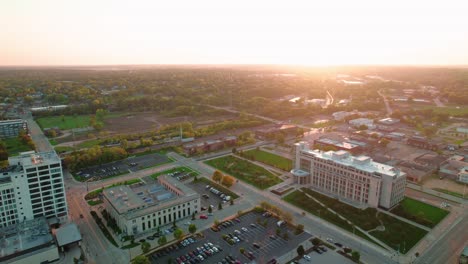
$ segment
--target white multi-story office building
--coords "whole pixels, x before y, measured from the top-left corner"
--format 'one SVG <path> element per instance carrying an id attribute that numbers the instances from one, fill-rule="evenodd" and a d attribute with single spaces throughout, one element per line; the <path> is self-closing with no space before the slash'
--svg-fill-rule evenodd
<path id="1" fill-rule="evenodd" d="M 347 152 L 342 150 L 325 152 L 317 150 L 311 150 L 306 142 L 295 143 L 293 164 L 294 168 L 291 172 L 293 174 L 295 182 L 301 184 L 308 186 L 312 189 L 347 202 L 353 205 L 363 207 L 380 207 L 388 209 L 396 205 L 403 199 L 404 195 L 406 180 L 406 174 L 391 166 L 375 162 L 370 157 L 364 156 L 352 156 Z"/>
<path id="2" fill-rule="evenodd" d="M 31 151 L 18 156 L 9 158 L 9 167 L 0 170 L 0 227 L 4 227 L 9 225 L 44 216 L 47 218 L 56 217 L 63 221 L 67 216 L 67 207 L 61 161 L 55 152 L 49 152 L 35 153 Z"/>
<path id="3" fill-rule="evenodd" d="M 0 121 L 0 138 L 7 138 L 16 137 L 19 135 L 20 131 L 24 131 L 28 134 L 28 130 L 27 121 L 20 119 L 15 119 L 13 120 L 4 120 Z"/>
<path id="4" fill-rule="evenodd" d="M 106 210 L 115 220 L 120 229 L 127 235 L 132 235 L 147 232 L 161 226 L 167 225 L 184 218 L 189 217 L 200 210 L 200 195 L 177 180 L 168 176 L 162 175 L 157 178 L 158 183 L 154 184 L 137 184 L 130 186 L 117 186 L 112 188 L 104 189 L 103 194 L 104 206 Z"/>

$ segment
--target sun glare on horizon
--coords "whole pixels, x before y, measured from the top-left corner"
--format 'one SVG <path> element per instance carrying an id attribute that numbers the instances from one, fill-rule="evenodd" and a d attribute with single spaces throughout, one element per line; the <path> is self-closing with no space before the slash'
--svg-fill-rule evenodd
<path id="1" fill-rule="evenodd" d="M 323 2 L 301 1 L 237 1 L 228 3 L 217 1 L 96 1 L 21 0 L 0 2 L 0 65 L 149 64 L 294 64 L 317 65 L 356 64 L 466 64 L 468 57 L 468 20 L 465 14 L 467 4 L 462 1 L 393 1 L 384 3 L 373 1 L 329 1 Z"/>

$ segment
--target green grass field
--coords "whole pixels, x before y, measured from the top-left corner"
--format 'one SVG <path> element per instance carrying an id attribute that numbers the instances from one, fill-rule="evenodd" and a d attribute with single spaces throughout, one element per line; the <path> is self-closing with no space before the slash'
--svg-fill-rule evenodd
<path id="1" fill-rule="evenodd" d="M 432 109 L 436 114 L 439 113 L 443 113 L 447 114 L 451 116 L 468 116 L 468 108 L 463 106 L 448 106 L 444 107 L 428 106 L 422 106 L 424 107 L 420 107 L 420 109 Z"/>
<path id="2" fill-rule="evenodd" d="M 385 227 L 385 231 L 373 231 L 369 233 L 389 246 L 396 250 L 400 250 L 403 254 L 407 252 L 423 238 L 428 232 L 417 227 L 399 220 L 391 216 L 386 214 L 380 213 L 379 218 L 383 223 Z"/>
<path id="3" fill-rule="evenodd" d="M 272 153 L 260 150 L 252 149 L 254 150 L 249 150 L 242 153 L 242 157 L 247 158 L 251 160 L 259 161 L 266 164 L 286 171 L 290 171 L 292 168 L 292 161 L 289 159 Z"/>
<path id="4" fill-rule="evenodd" d="M 205 162 L 206 164 L 218 169 L 241 180 L 254 186 L 260 189 L 265 189 L 272 186 L 282 182 L 282 180 L 267 170 L 250 162 L 244 160 L 230 155 L 206 161 Z"/>
<path id="5" fill-rule="evenodd" d="M 385 231 L 372 231 L 370 234 L 394 249 L 398 249 L 398 245 L 400 242 L 400 252 L 406 253 L 421 239 L 427 234 L 427 231 L 383 213 L 377 214 L 377 210 L 373 208 L 369 208 L 362 210 L 346 204 L 339 201 L 306 188 L 302 188 L 303 191 L 321 202 L 326 206 L 341 215 L 345 217 L 355 225 L 365 230 L 371 230 L 380 225 L 379 219 L 385 227 Z M 320 217 L 342 228 L 352 232 L 352 225 L 351 225 L 334 214 L 330 212 L 308 197 L 298 191 L 294 191 L 283 199 L 313 214 L 318 216 L 318 210 L 320 210 Z"/>
<path id="6" fill-rule="evenodd" d="M 78 144 L 77 147 L 81 149 L 82 148 L 91 148 L 95 146 L 100 144 L 103 141 L 99 139 L 92 139 L 90 140 L 84 141 Z"/>
<path id="7" fill-rule="evenodd" d="M 435 226 L 449 214 L 449 212 L 445 210 L 436 207 L 413 199 L 405 197 L 403 201 L 395 208 L 390 211 L 395 214 L 413 221 L 420 224 L 431 228 Z"/>
<path id="8" fill-rule="evenodd" d="M 289 194 L 284 197 L 283 200 L 312 214 L 329 222 L 350 232 L 353 232 L 353 226 L 343 219 L 339 217 L 335 214 L 331 212 L 321 205 L 305 195 L 306 194 L 298 190 L 297 190 Z M 374 243 L 367 235 L 355 229 L 354 234 L 359 236 Z"/>
<path id="9" fill-rule="evenodd" d="M 9 138 L 1 140 L 5 143 L 5 145 L 9 156 L 15 156 L 19 154 L 21 152 L 23 152 L 33 150 L 26 144 L 25 144 L 22 142 L 16 137 L 14 138 Z"/>
<path id="10" fill-rule="evenodd" d="M 75 150 L 75 148 L 66 146 L 57 146 L 53 148 L 55 149 L 55 151 L 60 154 L 61 153 L 62 153 Z"/>
<path id="11" fill-rule="evenodd" d="M 80 115 L 76 116 L 66 115 L 68 116 L 63 116 L 63 121 L 61 116 L 40 117 L 40 118 L 35 119 L 41 128 L 47 128 L 58 127 L 59 129 L 66 130 L 70 129 L 75 128 L 87 127 L 90 126 L 90 115 Z"/>

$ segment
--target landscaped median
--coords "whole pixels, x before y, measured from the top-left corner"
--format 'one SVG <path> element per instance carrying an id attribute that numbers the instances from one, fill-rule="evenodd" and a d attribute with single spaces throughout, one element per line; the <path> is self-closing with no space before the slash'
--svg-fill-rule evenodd
<path id="1" fill-rule="evenodd" d="M 218 169 L 222 171 L 256 187 L 263 190 L 277 184 L 283 182 L 280 178 L 264 168 L 256 165 L 248 161 L 229 155 L 218 158 L 205 161 L 206 164 Z"/>
<path id="2" fill-rule="evenodd" d="M 95 211 L 92 211 L 90 212 L 97 225 L 98 225 L 101 230 L 106 238 L 115 246 L 118 247 L 117 243 L 116 242 L 108 230 L 105 226 L 102 220 Z"/>
<path id="3" fill-rule="evenodd" d="M 359 227 L 364 230 L 369 232 L 370 235 L 378 239 L 390 247 L 403 253 L 408 251 L 421 239 L 427 234 L 427 231 L 420 228 L 414 225 L 400 220 L 387 214 L 380 212 L 375 208 L 359 209 L 319 193 L 306 188 L 305 187 L 286 196 L 284 200 L 304 210 L 338 226 L 348 231 L 353 232 L 353 225 Z M 367 234 L 362 233 L 355 229 L 354 233 L 368 240 L 370 240 Z M 316 202 L 310 196 L 321 202 L 325 207 Z M 340 218 L 337 214 L 346 218 L 347 220 Z M 327 207 L 337 213 L 330 212 Z"/>

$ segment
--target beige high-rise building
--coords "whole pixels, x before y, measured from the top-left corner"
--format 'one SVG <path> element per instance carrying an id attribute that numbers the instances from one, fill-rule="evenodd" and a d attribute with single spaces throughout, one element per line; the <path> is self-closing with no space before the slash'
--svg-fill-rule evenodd
<path id="1" fill-rule="evenodd" d="M 375 162 L 369 157 L 365 156 L 353 156 L 343 150 L 326 152 L 318 150 L 310 150 L 307 142 L 299 142 L 294 145 L 293 171 L 291 170 L 295 182 L 309 187 L 314 190 L 336 198 L 358 207 L 379 207 L 387 209 L 391 208 L 396 205 L 403 199 L 404 195 L 406 180 L 406 174 L 398 169 L 388 165 Z"/>

